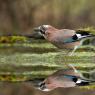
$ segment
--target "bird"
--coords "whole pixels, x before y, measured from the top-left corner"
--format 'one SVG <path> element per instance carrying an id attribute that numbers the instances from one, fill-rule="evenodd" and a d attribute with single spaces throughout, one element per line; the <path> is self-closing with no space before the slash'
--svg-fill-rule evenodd
<path id="1" fill-rule="evenodd" d="M 95 82 L 95 80 L 92 80 L 84 78 L 81 73 L 77 71 L 74 67 L 72 67 L 68 69 L 61 69 L 57 71 L 50 75 L 40 83 L 39 84 L 39 88 L 37 88 L 43 91 L 50 91 L 55 89 L 59 87 L 68 88 L 70 87 L 83 86 L 89 85 L 90 83 Z"/>
<path id="2" fill-rule="evenodd" d="M 71 56 L 83 43 L 85 39 L 86 40 L 88 38 L 93 38 L 94 37 L 95 39 L 95 35 L 90 33 L 90 32 L 82 30 L 78 30 L 64 29 L 58 29 L 50 25 L 40 25 L 42 26 L 35 27 L 34 30 L 35 31 L 39 33 L 41 35 L 48 41 L 57 47 L 57 48 L 69 50 L 71 51 L 72 50 Z"/>

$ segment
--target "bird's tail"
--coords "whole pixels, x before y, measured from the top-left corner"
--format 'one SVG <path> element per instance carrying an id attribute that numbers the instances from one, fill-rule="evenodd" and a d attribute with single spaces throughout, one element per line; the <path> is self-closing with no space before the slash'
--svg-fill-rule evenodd
<path id="1" fill-rule="evenodd" d="M 91 31 L 81 30 L 76 30 L 76 33 L 81 35 L 80 39 L 81 37 L 81 39 L 84 38 L 91 37 L 95 37 L 95 35 L 90 32 Z"/>
<path id="2" fill-rule="evenodd" d="M 68 64 L 69 68 L 73 69 L 75 72 L 80 74 L 79 79 L 77 82 L 80 82 L 76 84 L 82 86 L 93 84 L 91 83 L 95 83 L 95 82 L 94 78 L 93 80 L 85 78 L 72 64 Z"/>
<path id="3" fill-rule="evenodd" d="M 95 46 L 95 34 L 90 33 L 90 31 L 78 30 L 77 31 L 77 36 L 79 33 L 80 37 L 79 35 L 79 40 L 83 39 L 82 40 L 82 43 L 84 44 L 87 43 L 85 44 L 90 44 L 94 46 Z"/>
<path id="4" fill-rule="evenodd" d="M 86 79 L 82 78 L 78 78 L 80 79 L 76 82 L 76 85 L 81 86 L 92 85 L 90 84 L 95 83 L 95 80 Z"/>

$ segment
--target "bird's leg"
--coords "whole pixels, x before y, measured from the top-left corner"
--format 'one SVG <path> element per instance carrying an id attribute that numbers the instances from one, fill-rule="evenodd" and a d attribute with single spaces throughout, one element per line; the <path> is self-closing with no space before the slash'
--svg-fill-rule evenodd
<path id="1" fill-rule="evenodd" d="M 72 52 L 70 52 L 69 56 L 72 56 L 74 53 L 80 46 L 75 46 Z"/>
<path id="2" fill-rule="evenodd" d="M 78 73 L 77 69 L 71 64 L 66 64 L 69 68 L 73 69 L 76 73 Z"/>

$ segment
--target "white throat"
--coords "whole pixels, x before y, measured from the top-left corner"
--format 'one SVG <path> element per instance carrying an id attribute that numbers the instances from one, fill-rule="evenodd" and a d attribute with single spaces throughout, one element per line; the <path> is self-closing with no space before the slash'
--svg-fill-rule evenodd
<path id="1" fill-rule="evenodd" d="M 46 28 L 48 28 L 50 26 L 48 25 L 42 25 Z"/>

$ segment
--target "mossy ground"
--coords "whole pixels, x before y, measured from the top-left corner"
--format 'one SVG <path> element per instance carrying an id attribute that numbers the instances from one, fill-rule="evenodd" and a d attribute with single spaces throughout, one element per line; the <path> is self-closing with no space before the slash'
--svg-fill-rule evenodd
<path id="1" fill-rule="evenodd" d="M 73 56 L 64 55 L 64 54 L 55 47 L 49 43 L 45 42 L 43 43 L 22 43 L 16 44 L 18 43 L 10 44 L 0 44 L 0 80 L 5 81 L 24 81 L 28 79 L 41 78 L 43 78 L 47 76 L 55 71 L 59 69 L 66 68 L 66 64 L 71 64 L 75 66 L 80 72 L 84 73 L 85 76 L 92 79 L 92 77 L 88 75 L 86 75 L 94 70 L 95 70 L 95 50 L 94 52 L 95 47 L 92 46 L 90 46 L 85 47 L 81 49 L 77 50 L 77 52 L 75 52 Z M 91 86 L 92 88 L 95 86 Z M 93 51 L 92 48 L 92 47 L 93 47 Z"/>

